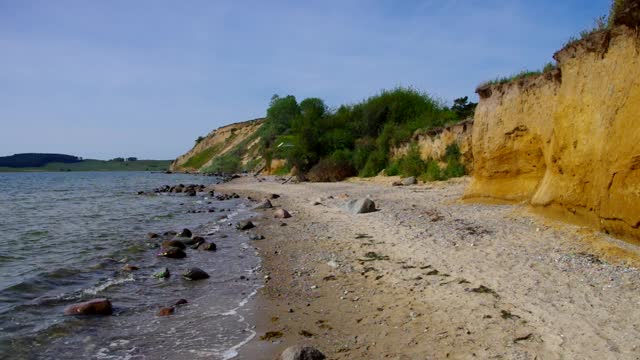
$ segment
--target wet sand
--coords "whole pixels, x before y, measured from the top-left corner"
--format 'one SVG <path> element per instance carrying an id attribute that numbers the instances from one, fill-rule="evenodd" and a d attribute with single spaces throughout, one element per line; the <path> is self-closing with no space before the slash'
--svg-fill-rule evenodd
<path id="1" fill-rule="evenodd" d="M 257 337 L 239 353 L 241 359 L 271 359 L 289 345 L 302 343 L 315 346 L 333 359 L 640 359 L 640 273 L 632 265 L 638 263 L 638 248 L 585 228 L 541 217 L 521 205 L 463 203 L 459 201 L 468 179 L 404 187 L 390 187 L 393 178 L 326 184 L 281 184 L 271 177 L 259 183 L 254 177 L 245 177 L 217 187 L 217 192 L 236 192 L 259 199 L 273 193 L 282 195 L 272 203 L 291 212 L 292 218 L 282 220 L 272 219 L 273 209 L 264 210 L 255 230 L 267 239 L 252 242 L 263 258 L 263 276 L 269 276 L 256 301 L 262 313 L 257 322 Z M 379 212 L 351 216 L 340 207 L 346 200 L 368 196 L 375 201 Z M 283 337 L 266 340 L 258 340 L 268 332 L 279 332 Z"/>

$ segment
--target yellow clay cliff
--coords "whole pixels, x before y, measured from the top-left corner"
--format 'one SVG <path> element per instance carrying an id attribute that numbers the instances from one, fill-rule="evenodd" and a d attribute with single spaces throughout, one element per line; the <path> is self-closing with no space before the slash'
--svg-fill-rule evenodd
<path id="1" fill-rule="evenodd" d="M 480 102 L 476 110 L 472 139 L 474 165 L 473 178 L 465 194 L 465 198 L 485 198 L 528 202 L 534 206 L 586 222 L 604 231 L 624 237 L 638 243 L 640 238 L 640 41 L 637 30 L 624 26 L 618 26 L 610 30 L 596 32 L 586 39 L 571 44 L 555 54 L 559 69 L 533 78 L 522 79 L 511 83 L 479 87 Z"/>

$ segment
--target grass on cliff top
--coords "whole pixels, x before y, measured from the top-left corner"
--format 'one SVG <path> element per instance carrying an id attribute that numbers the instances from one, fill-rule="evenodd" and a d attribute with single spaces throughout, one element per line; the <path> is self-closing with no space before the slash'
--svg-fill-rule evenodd
<path id="1" fill-rule="evenodd" d="M 580 32 L 578 36 L 574 36 L 570 37 L 563 47 L 564 48 L 585 39 L 598 32 L 610 29 L 614 26 L 616 17 L 633 2 L 637 2 L 639 0 L 612 0 L 609 13 L 608 15 L 603 15 L 594 19 L 593 25 L 591 27 Z M 539 75 L 554 69 L 558 66 L 553 63 L 548 63 L 542 70 L 532 71 L 526 70 L 510 76 L 500 77 L 485 82 L 478 86 L 479 87 L 490 85 L 504 84 L 530 77 Z"/>
<path id="2" fill-rule="evenodd" d="M 199 169 L 206 163 L 210 160 L 221 150 L 222 146 L 221 144 L 217 144 L 200 152 L 195 154 L 191 157 L 184 163 L 182 167 L 187 168 Z"/>
<path id="3" fill-rule="evenodd" d="M 482 83 L 477 87 L 481 87 L 489 85 L 493 85 L 510 83 L 516 81 L 532 77 L 535 77 L 554 70 L 557 68 L 557 64 L 553 62 L 549 62 L 540 70 L 524 70 L 518 73 L 509 76 L 501 77 Z"/>

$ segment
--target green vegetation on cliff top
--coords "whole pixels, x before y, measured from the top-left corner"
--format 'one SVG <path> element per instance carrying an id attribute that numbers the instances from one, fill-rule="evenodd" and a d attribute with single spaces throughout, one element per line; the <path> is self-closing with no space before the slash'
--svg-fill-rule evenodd
<path id="1" fill-rule="evenodd" d="M 416 131 L 436 128 L 456 123 L 473 115 L 475 104 L 468 102 L 468 97 L 456 99 L 452 108 L 424 93 L 410 88 L 398 88 L 391 90 L 385 90 L 356 104 L 340 106 L 336 109 L 329 109 L 321 98 L 307 98 L 300 102 L 292 95 L 281 97 L 275 94 L 271 100 L 264 125 L 247 142 L 259 138 L 259 152 L 269 167 L 271 159 L 286 159 L 287 167 L 294 168 L 302 175 L 310 174 L 318 180 L 329 179 L 334 180 L 345 176 L 358 175 L 366 177 L 374 176 L 397 160 L 390 157 L 390 149 L 413 141 Z M 237 147 L 236 152 L 230 152 L 205 171 L 214 172 L 222 170 L 239 170 L 241 166 L 238 160 L 248 142 Z M 446 170 L 436 178 L 441 179 L 447 174 L 460 173 Z M 445 159 L 431 159 L 437 162 Z"/>

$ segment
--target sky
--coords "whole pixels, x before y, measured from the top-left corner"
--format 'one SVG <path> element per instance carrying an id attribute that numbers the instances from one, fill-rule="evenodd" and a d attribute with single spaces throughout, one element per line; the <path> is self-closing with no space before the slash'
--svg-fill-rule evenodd
<path id="1" fill-rule="evenodd" d="M 596 18 L 607 13 L 610 0 L 398 0 L 284 1 L 202 0 L 177 1 L 151 0 L 70 1 L 0 0 L 0 156 L 24 152 L 57 152 L 99 159 L 134 156 L 143 159 L 173 159 L 191 148 L 196 138 L 229 123 L 264 117 L 271 95 L 294 95 L 299 99 L 319 96 L 331 107 L 360 101 L 381 91 L 399 86 L 414 87 L 450 104 L 454 98 L 466 96 L 477 100 L 474 90 L 483 81 L 529 69 L 541 69 L 570 37 L 593 25 Z"/>

